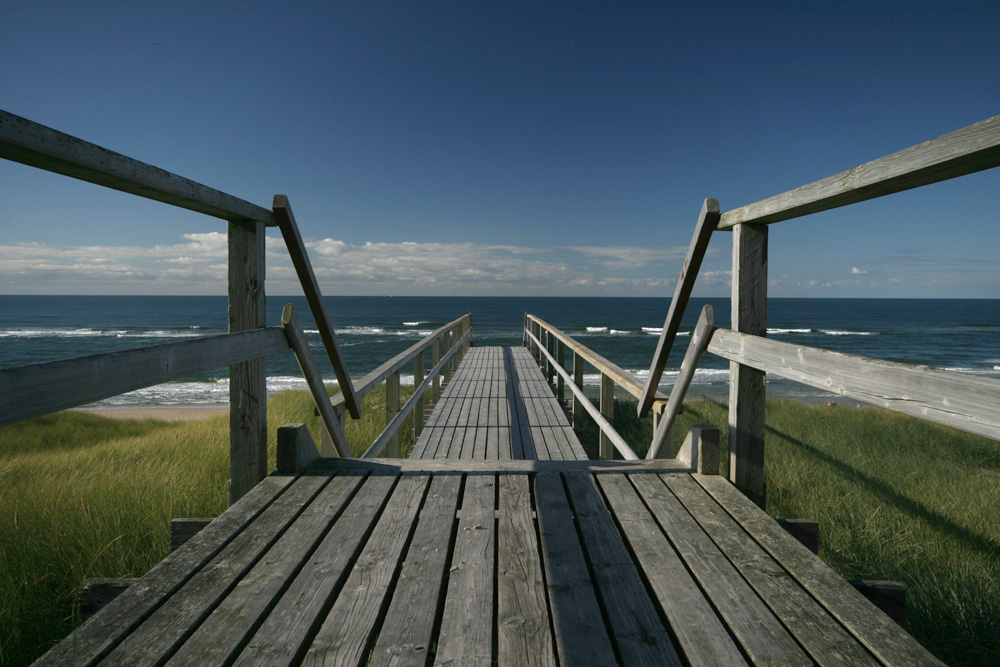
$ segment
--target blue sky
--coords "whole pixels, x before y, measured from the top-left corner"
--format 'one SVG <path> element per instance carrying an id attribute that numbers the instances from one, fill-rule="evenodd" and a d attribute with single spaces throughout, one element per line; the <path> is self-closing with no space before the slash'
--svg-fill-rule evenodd
<path id="1" fill-rule="evenodd" d="M 703 198 L 716 197 L 724 211 L 794 188 L 1000 113 L 1000 2 L 678 3 L 292 2 L 36 2 L 6 6 L 0 29 L 0 108 L 268 207 L 274 193 L 288 194 L 326 294 L 589 295 L 670 296 Z M 8 162 L 0 162 L 0 294 L 225 294 L 225 226 L 221 221 Z M 1000 297 L 998 169 L 771 227 L 769 274 L 772 297 Z M 728 296 L 730 234 L 717 233 L 695 294 Z M 267 290 L 274 295 L 299 293 L 277 231 L 270 231 Z"/>

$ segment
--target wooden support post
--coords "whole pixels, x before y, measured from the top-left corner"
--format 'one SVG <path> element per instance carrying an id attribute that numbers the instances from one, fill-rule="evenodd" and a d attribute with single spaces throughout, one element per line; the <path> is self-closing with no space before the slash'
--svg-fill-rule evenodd
<path id="1" fill-rule="evenodd" d="M 694 425 L 677 453 L 676 459 L 691 467 L 700 474 L 709 475 L 718 475 L 720 453 L 719 448 L 720 436 L 718 428 L 708 425 Z"/>
<path id="2" fill-rule="evenodd" d="M 234 503 L 267 475 L 267 444 L 266 363 L 264 357 L 230 366 L 230 504 Z M 228 224 L 229 264 L 229 329 L 231 333 L 266 327 L 265 272 L 265 238 L 263 222 L 239 221 Z"/>
<path id="3" fill-rule="evenodd" d="M 817 520 L 802 519 L 776 519 L 777 523 L 813 553 L 818 554 L 820 546 L 820 538 L 819 525 Z"/>
<path id="4" fill-rule="evenodd" d="M 170 551 L 173 552 L 188 541 L 192 537 L 199 532 L 213 520 L 206 518 L 177 518 L 170 520 L 169 528 L 170 534 Z"/>
<path id="5" fill-rule="evenodd" d="M 564 407 L 565 397 L 565 385 L 563 377 L 560 373 L 557 379 L 557 399 L 560 405 Z M 561 368 L 565 368 L 565 344 L 562 340 L 557 340 L 557 353 L 556 355 L 558 364 Z"/>
<path id="6" fill-rule="evenodd" d="M 550 387 L 551 387 L 554 381 L 556 373 L 553 363 L 546 357 L 546 366 L 547 374 L 546 379 Z M 556 351 L 555 346 L 556 339 L 552 332 L 548 332 L 546 342 L 548 343 L 546 348 L 550 355 L 554 356 Z"/>
<path id="7" fill-rule="evenodd" d="M 613 425 L 614 421 L 614 389 L 615 385 L 613 379 L 602 372 L 601 377 L 600 410 L 601 414 Z M 609 460 L 613 459 L 615 449 L 610 439 L 601 430 L 599 444 L 599 458 L 602 460 Z"/>
<path id="8" fill-rule="evenodd" d="M 432 369 L 437 367 L 440 360 L 440 338 L 435 338 L 432 344 Z M 440 372 L 435 371 L 432 390 L 432 402 L 436 403 L 440 396 Z"/>
<path id="9" fill-rule="evenodd" d="M 574 350 L 573 355 L 573 377 L 575 385 L 581 389 L 584 387 L 584 358 Z M 585 413 L 585 408 L 574 391 L 573 402 L 573 426 L 576 430 L 582 428 L 583 420 Z"/>
<path id="10" fill-rule="evenodd" d="M 414 411 L 414 438 L 418 437 L 423 430 L 424 422 L 425 396 L 422 393 L 417 399 Z M 414 378 L 414 389 L 418 388 L 424 380 L 424 370 L 425 352 L 421 351 L 414 359 L 414 368 L 413 372 Z"/>
<path id="11" fill-rule="evenodd" d="M 385 423 L 388 425 L 399 412 L 400 404 L 400 381 L 399 372 L 395 371 L 386 379 L 386 396 Z M 399 436 L 398 431 L 392 435 L 385 449 L 385 455 L 390 458 L 399 458 L 400 454 Z"/>
<path id="12" fill-rule="evenodd" d="M 764 473 L 765 373 L 731 361 L 730 368 L 729 421 L 730 479 L 743 493 L 762 509 L 766 508 L 766 482 Z M 758 336 L 766 336 L 767 294 L 767 248 L 768 228 L 763 225 L 740 224 L 733 227 L 733 256 L 731 314 L 732 328 L 737 331 Z"/>
<path id="13" fill-rule="evenodd" d="M 899 582 L 875 580 L 850 580 L 849 583 L 853 586 L 872 603 L 899 625 L 905 627 L 906 607 L 906 586 Z"/>
<path id="14" fill-rule="evenodd" d="M 82 620 L 86 620 L 95 614 L 125 591 L 139 579 L 136 578 L 92 578 L 82 580 L 78 593 L 79 605 L 79 613 Z"/>
<path id="15" fill-rule="evenodd" d="M 444 382 L 446 386 L 450 382 L 452 373 L 453 361 L 454 357 L 450 357 L 444 366 Z M 453 343 L 453 334 L 450 328 L 444 335 L 444 349 L 446 353 L 451 350 Z"/>
<path id="16" fill-rule="evenodd" d="M 280 426 L 277 432 L 277 471 L 285 473 L 295 473 L 299 471 L 312 461 L 319 457 L 319 453 L 307 427 L 303 424 Z"/>

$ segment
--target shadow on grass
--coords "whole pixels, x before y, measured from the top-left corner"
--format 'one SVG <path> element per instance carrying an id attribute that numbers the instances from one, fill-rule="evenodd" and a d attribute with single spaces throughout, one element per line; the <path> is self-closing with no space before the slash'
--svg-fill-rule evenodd
<path id="1" fill-rule="evenodd" d="M 771 426 L 767 426 L 766 431 L 797 447 L 817 462 L 828 466 L 847 479 L 857 483 L 885 503 L 926 524 L 946 536 L 986 556 L 995 558 L 1000 557 L 1000 544 L 974 532 L 921 503 L 888 487 L 884 483 L 848 464 L 835 458 L 820 450 Z"/>

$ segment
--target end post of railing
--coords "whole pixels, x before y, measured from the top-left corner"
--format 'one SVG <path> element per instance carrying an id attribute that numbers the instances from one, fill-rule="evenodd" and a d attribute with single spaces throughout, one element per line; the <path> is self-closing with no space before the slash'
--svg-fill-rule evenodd
<path id="1" fill-rule="evenodd" d="M 600 404 L 600 414 L 605 417 L 610 424 L 614 425 L 614 392 L 615 384 L 613 379 L 609 376 L 602 372 L 601 377 Z M 599 441 L 599 458 L 602 460 L 609 460 L 613 459 L 615 448 L 609 437 L 601 429 Z"/>
<path id="2" fill-rule="evenodd" d="M 425 398 L 423 394 L 418 397 L 414 411 L 414 439 L 422 433 L 424 422 Z M 414 359 L 413 373 L 414 379 L 414 387 L 416 388 L 420 386 L 424 378 L 424 373 L 425 351 L 422 350 Z"/>
<path id="3" fill-rule="evenodd" d="M 584 385 L 584 357 L 574 349 L 573 354 L 573 379 L 576 386 L 582 389 Z M 586 410 L 583 404 L 574 391 L 572 412 L 573 416 L 573 427 L 580 430 L 583 427 Z"/>
<path id="4" fill-rule="evenodd" d="M 565 401 L 565 383 L 562 375 L 560 373 L 557 378 L 557 399 L 560 405 L 563 406 Z M 557 340 L 557 362 L 560 367 L 565 368 L 565 343 L 561 340 Z"/>
<path id="5" fill-rule="evenodd" d="M 390 375 L 386 380 L 386 389 L 385 424 L 389 425 L 400 409 L 400 375 L 398 370 Z M 386 446 L 385 451 L 387 457 L 392 458 L 398 458 L 400 455 L 399 435 L 397 430 L 392 436 Z"/>

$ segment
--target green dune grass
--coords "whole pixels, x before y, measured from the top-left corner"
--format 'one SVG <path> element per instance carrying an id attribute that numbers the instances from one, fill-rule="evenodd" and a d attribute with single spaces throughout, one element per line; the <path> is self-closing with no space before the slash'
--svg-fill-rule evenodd
<path id="1" fill-rule="evenodd" d="M 773 401 L 768 403 L 767 464 L 769 512 L 776 517 L 818 519 L 821 527 L 821 556 L 847 578 L 902 580 L 908 587 L 908 630 L 946 662 L 957 665 L 1000 664 L 1000 519 L 996 514 L 1000 492 L 1000 444 L 883 411 Z M 228 418 L 218 417 L 196 422 L 115 421 L 80 413 L 64 413 L 0 428 L 0 666 L 27 664 L 77 625 L 76 589 L 83 578 L 140 576 L 167 553 L 170 518 L 215 516 L 226 508 L 228 476 Z M 273 469 L 275 432 L 282 424 L 306 422 L 318 443 L 320 428 L 307 392 L 287 392 L 269 400 L 270 464 Z M 348 437 L 357 456 L 380 431 L 384 420 L 384 389 L 365 397 L 365 420 L 348 422 Z M 679 434 L 698 422 L 719 426 L 726 447 L 726 406 L 703 401 L 689 403 L 680 419 Z M 621 403 L 615 418 L 629 443 L 649 442 L 650 424 L 634 419 L 634 404 Z M 402 441 L 404 456 L 412 445 L 411 435 Z"/>

